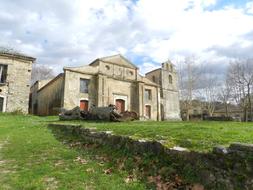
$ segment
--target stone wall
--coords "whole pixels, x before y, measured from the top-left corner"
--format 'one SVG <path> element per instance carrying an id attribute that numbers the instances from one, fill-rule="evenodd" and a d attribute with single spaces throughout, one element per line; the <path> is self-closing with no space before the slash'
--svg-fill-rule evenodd
<path id="1" fill-rule="evenodd" d="M 126 149 L 130 152 L 139 153 L 141 154 L 146 153 L 157 155 L 158 158 L 168 160 L 169 163 L 176 167 L 178 173 L 184 176 L 192 177 L 192 182 L 197 182 L 202 184 L 207 189 L 223 190 L 244 189 L 249 190 L 253 189 L 253 145 L 242 144 L 238 143 L 231 144 L 228 148 L 222 147 L 215 147 L 211 153 L 204 153 L 189 151 L 181 151 L 165 147 L 160 142 L 140 140 L 134 140 L 128 137 L 111 134 L 113 133 L 109 131 L 100 132 L 93 129 L 83 128 L 79 125 L 50 124 L 49 126 L 53 131 L 55 133 L 70 136 L 78 137 L 82 142 L 95 143 L 109 146 L 115 149 Z"/>
<path id="2" fill-rule="evenodd" d="M 0 86 L 0 97 L 4 98 L 4 107 L 3 111 L 6 112 L 20 111 L 24 113 L 28 113 L 29 97 L 31 77 L 32 65 L 35 60 L 35 58 L 20 55 L 5 53 L 0 53 L 0 64 L 7 65 L 7 77 L 5 83 L 1 83 Z"/>

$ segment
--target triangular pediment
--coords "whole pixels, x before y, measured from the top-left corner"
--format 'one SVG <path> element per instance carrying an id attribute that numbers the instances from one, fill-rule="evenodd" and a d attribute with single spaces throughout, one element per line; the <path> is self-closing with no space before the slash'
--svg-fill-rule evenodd
<path id="1" fill-rule="evenodd" d="M 110 63 L 118 65 L 125 67 L 136 69 L 137 69 L 137 67 L 127 59 L 123 56 L 119 54 L 117 55 L 110 56 L 101 58 L 98 59 L 101 60 L 101 61 Z"/>

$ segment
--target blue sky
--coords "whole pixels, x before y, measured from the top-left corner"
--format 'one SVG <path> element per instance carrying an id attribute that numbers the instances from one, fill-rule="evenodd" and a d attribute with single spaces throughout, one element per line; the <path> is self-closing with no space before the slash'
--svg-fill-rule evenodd
<path id="1" fill-rule="evenodd" d="M 38 0 L 34 1 L 26 0 L 0 0 L 0 46 L 7 46 L 37 58 L 37 64 L 42 64 L 53 68 L 57 73 L 62 71 L 63 66 L 76 66 L 88 64 L 96 58 L 120 53 L 124 55 L 139 67 L 142 73 L 155 69 L 163 62 L 169 59 L 177 65 L 187 57 L 194 56 L 197 63 L 212 64 L 220 72 L 229 61 L 238 58 L 252 58 L 253 46 L 253 0 L 182 0 L 178 1 L 168 0 L 140 0 L 136 1 L 124 0 L 95 0 L 91 1 L 77 0 L 70 1 L 66 0 Z"/>

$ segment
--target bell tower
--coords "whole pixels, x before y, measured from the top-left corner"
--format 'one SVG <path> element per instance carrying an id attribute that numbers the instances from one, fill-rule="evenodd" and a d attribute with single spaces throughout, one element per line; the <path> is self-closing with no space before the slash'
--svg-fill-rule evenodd
<path id="1" fill-rule="evenodd" d="M 162 62 L 161 73 L 161 88 L 160 92 L 161 100 L 161 114 L 162 120 L 181 120 L 180 116 L 179 99 L 178 80 L 177 71 L 176 73 L 175 66 L 169 60 L 163 63 Z"/>

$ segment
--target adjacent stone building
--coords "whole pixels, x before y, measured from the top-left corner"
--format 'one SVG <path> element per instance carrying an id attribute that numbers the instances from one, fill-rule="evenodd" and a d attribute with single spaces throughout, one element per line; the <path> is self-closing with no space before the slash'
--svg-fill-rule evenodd
<path id="1" fill-rule="evenodd" d="M 120 112 L 127 111 L 135 111 L 140 117 L 140 119 L 163 120 L 176 120 L 180 119 L 179 100 L 177 84 L 177 75 L 172 63 L 168 62 L 162 64 L 162 68 L 147 73 L 145 77 L 139 74 L 139 69 L 132 63 L 121 55 L 116 55 L 97 59 L 88 65 L 79 67 L 64 67 L 64 73 L 59 75 L 37 91 L 37 111 L 38 115 L 51 115 L 59 113 L 60 108 L 71 109 L 79 105 L 82 110 L 87 110 L 92 106 L 96 106 L 100 107 L 107 106 L 111 104 L 115 105 Z"/>
<path id="2" fill-rule="evenodd" d="M 30 114 L 34 114 L 37 115 L 38 113 L 38 91 L 49 82 L 53 79 L 47 79 L 45 80 L 41 80 L 37 81 L 31 86 L 30 90 L 29 107 L 29 112 Z"/>
<path id="3" fill-rule="evenodd" d="M 0 112 L 9 112 L 20 111 L 24 113 L 28 113 L 29 94 L 30 90 L 31 73 L 32 69 L 32 65 L 35 60 L 35 58 L 19 54 L 13 53 L 5 53 L 1 52 L 0 55 Z"/>

